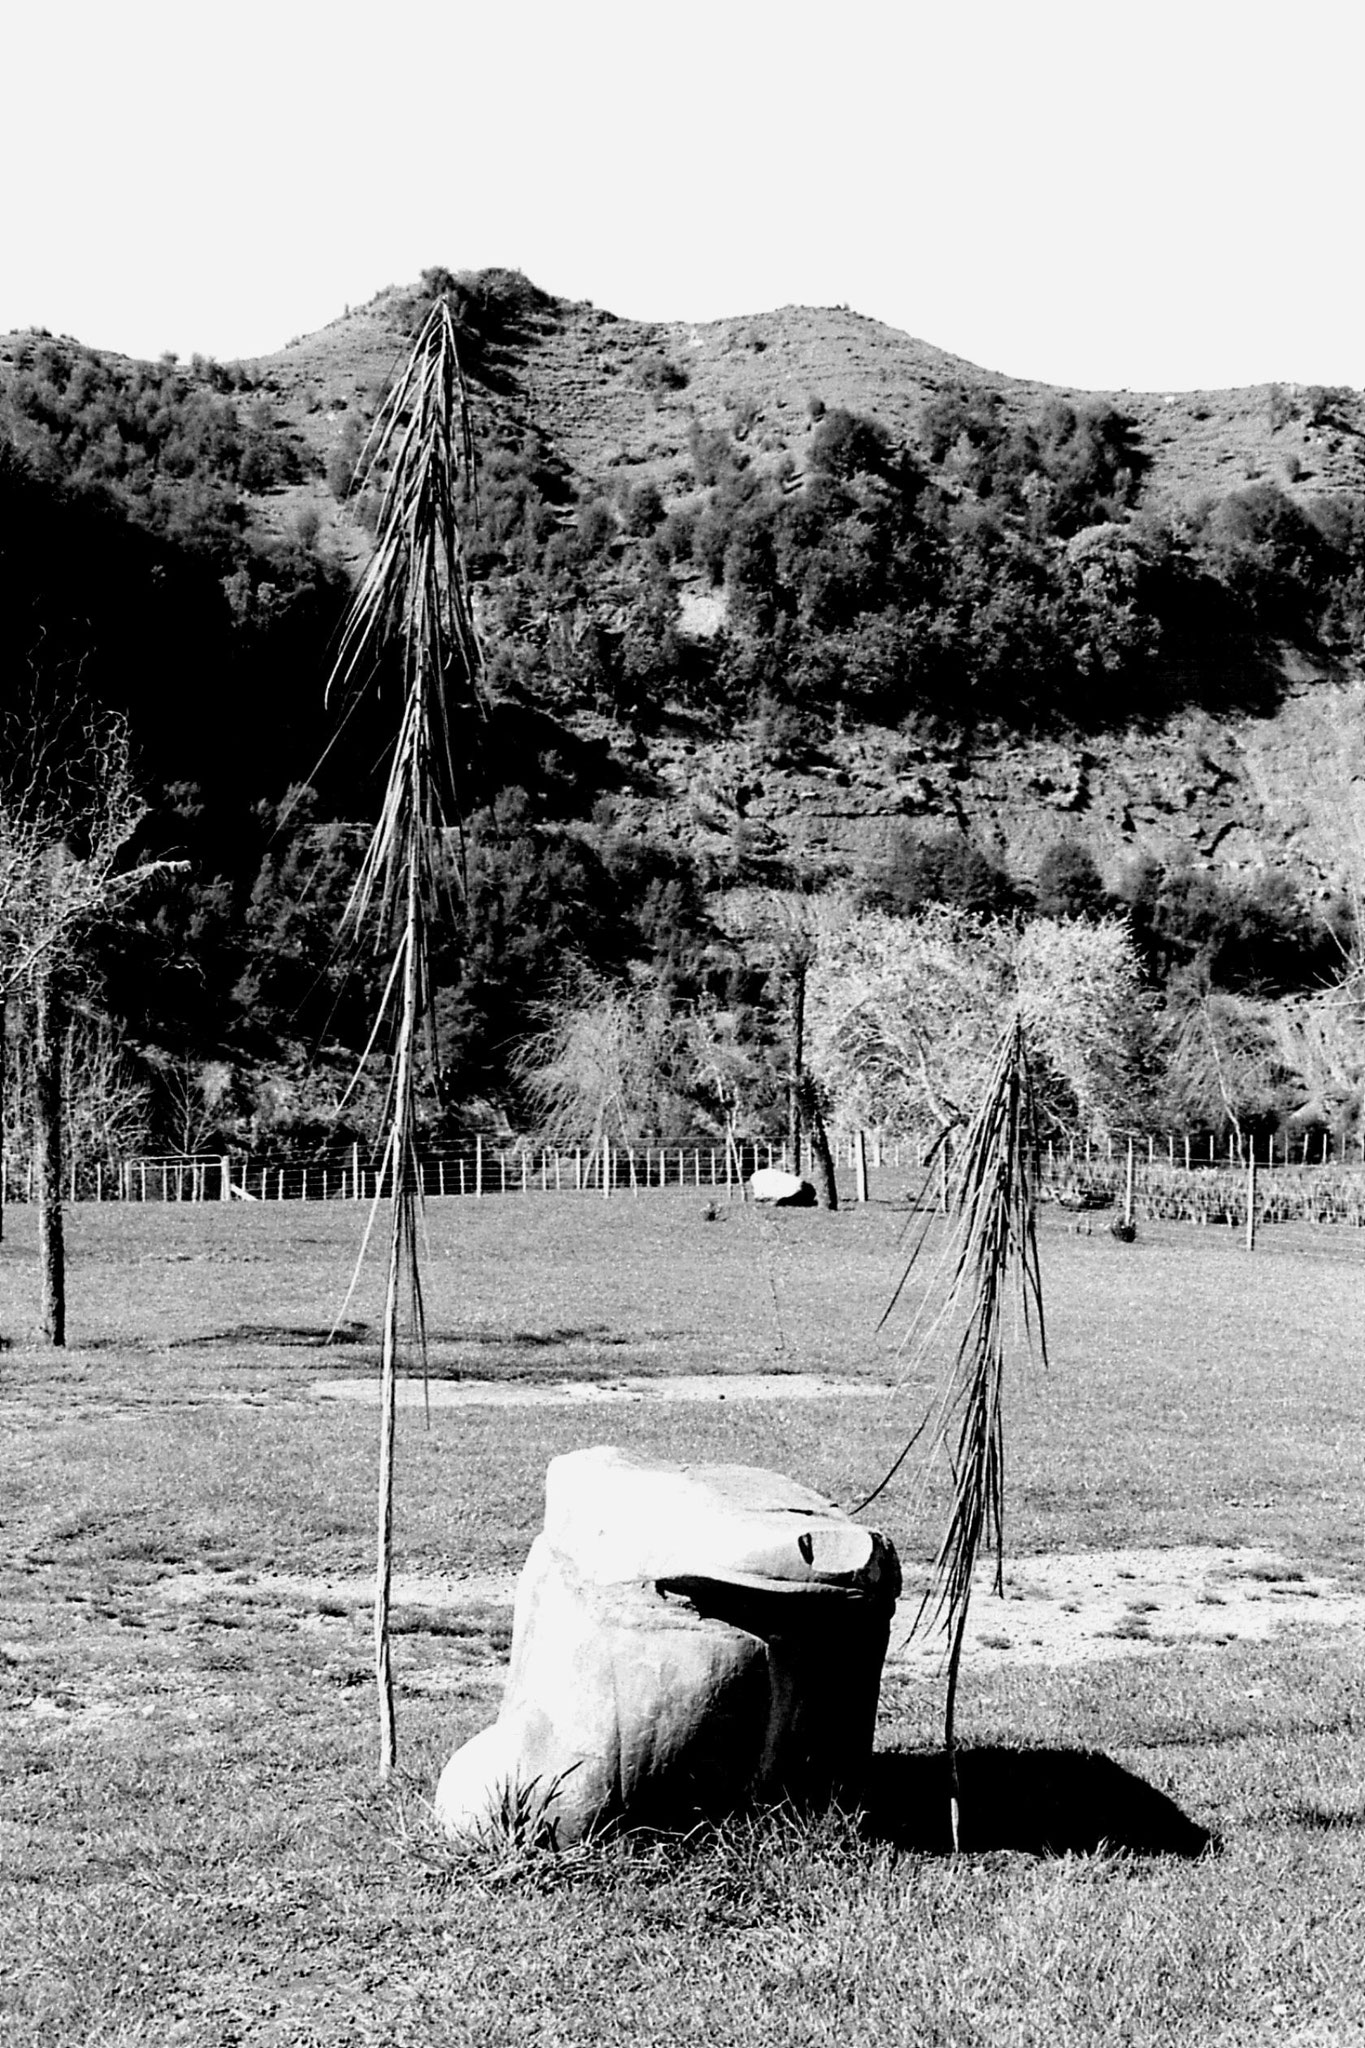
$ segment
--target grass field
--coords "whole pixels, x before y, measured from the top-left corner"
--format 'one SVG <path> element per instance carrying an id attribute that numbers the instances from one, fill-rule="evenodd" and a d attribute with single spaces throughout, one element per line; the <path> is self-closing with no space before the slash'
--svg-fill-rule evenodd
<path id="1" fill-rule="evenodd" d="M 323 1350 L 360 1231 L 354 1207 L 183 1207 L 73 1211 L 68 1353 L 30 1346 L 38 1302 L 29 1215 L 11 1209 L 0 1254 L 3 1570 L 0 1580 L 0 2038 L 7 2044 L 441 2043 L 1334 2043 L 1365 2040 L 1365 1654 L 1360 1630 L 1285 1624 L 1267 1638 L 1162 1646 L 1141 1625 L 1102 1662 L 969 1656 L 959 1714 L 971 1852 L 936 1854 L 939 1676 L 907 1662 L 889 1670 L 866 1818 L 800 1825 L 779 1815 L 686 1843 L 619 1844 L 569 1856 L 457 1856 L 432 1835 L 422 1808 L 449 1748 L 495 1712 L 510 1617 L 493 1581 L 520 1561 L 539 1521 L 544 1462 L 558 1451 L 605 1439 L 655 1454 L 763 1462 L 850 1502 L 878 1478 L 918 1414 L 918 1396 L 502 1406 L 405 1410 L 399 1436 L 397 1663 L 402 1782 L 376 1789 L 365 1586 L 372 1546 L 373 1408 L 314 1397 L 316 1381 L 373 1373 L 377 1278 L 364 1282 L 339 1345 Z M 1043 1243 L 1053 1364 L 1024 1378 L 1012 1416 L 1008 1539 L 1019 1560 L 1137 1546 L 1248 1546 L 1279 1561 L 1265 1579 L 1364 1591 L 1365 1256 L 1355 1232 L 1276 1230 L 1251 1257 L 1224 1233 L 1153 1224 L 1132 1247 L 1052 1229 Z M 706 1220 L 692 1193 L 603 1202 L 555 1196 L 431 1205 L 430 1304 L 436 1373 L 536 1384 L 714 1372 L 894 1377 L 891 1339 L 871 1335 L 893 1275 L 901 1214 L 890 1208 Z M 903 1487 L 872 1511 L 914 1573 L 934 1548 L 936 1503 Z M 1120 1854 L 1128 1815 L 1172 1815 L 1165 1855 Z"/>

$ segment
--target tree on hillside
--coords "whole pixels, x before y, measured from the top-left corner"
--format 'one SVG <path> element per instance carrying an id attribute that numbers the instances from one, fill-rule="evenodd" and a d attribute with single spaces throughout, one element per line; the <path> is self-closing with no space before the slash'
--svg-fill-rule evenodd
<path id="1" fill-rule="evenodd" d="M 1038 914 L 1043 918 L 1096 920 L 1105 915 L 1109 902 L 1098 866 L 1088 848 L 1077 841 L 1063 839 L 1053 843 L 1044 851 L 1037 871 L 1035 897 Z"/>
<path id="2" fill-rule="evenodd" d="M 398 684 L 396 726 L 382 806 L 350 897 L 348 916 L 357 941 L 374 939 L 387 957 L 388 977 L 371 1044 L 389 1032 L 390 1068 L 381 1181 L 391 1193 L 382 1348 L 381 1429 L 375 1609 L 375 1659 L 379 1700 L 381 1776 L 393 1772 L 397 1755 L 389 1635 L 396 1386 L 402 1299 L 408 1299 L 408 1326 L 426 1353 L 418 1245 L 419 1171 L 415 1147 L 423 1044 L 431 1045 L 431 933 L 443 892 L 450 887 L 450 842 L 466 805 L 475 726 L 483 711 L 483 663 L 464 566 L 461 518 L 473 484 L 473 454 L 468 403 L 450 305 L 441 297 L 431 306 L 373 428 L 367 451 L 372 471 L 387 472 L 372 555 L 353 600 L 333 675 L 332 689 L 350 697 L 385 678 Z"/>

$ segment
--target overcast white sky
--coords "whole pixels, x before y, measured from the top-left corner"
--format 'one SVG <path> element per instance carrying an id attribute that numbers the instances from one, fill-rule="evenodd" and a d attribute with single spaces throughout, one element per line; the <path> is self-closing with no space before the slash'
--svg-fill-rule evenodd
<path id="1" fill-rule="evenodd" d="M 492 0 L 373 0 L 105 0 L 29 1 L 21 21 L 11 0 L 0 145 L 0 329 L 37 324 L 134 355 L 267 352 L 431 264 L 518 266 L 543 287 L 633 316 L 701 320 L 795 303 L 849 305 L 987 367 L 1080 387 L 1170 389 L 1276 380 L 1365 385 L 1361 116 L 1365 10 L 1326 0 L 1270 8 L 1251 0 L 825 0 Z"/>

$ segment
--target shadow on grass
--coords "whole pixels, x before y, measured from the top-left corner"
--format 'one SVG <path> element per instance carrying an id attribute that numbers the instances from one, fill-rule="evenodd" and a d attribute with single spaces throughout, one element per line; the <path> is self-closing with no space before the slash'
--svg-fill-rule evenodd
<path id="1" fill-rule="evenodd" d="M 1219 1848 L 1218 1838 L 1186 1816 L 1169 1797 L 1100 1752 L 1057 1749 L 982 1747 L 958 1752 L 961 1799 L 960 1847 L 967 1852 L 1010 1850 L 1044 1856 L 1109 1852 L 1194 1858 Z M 873 1757 L 864 1804 L 870 1834 L 902 1850 L 945 1854 L 951 1849 L 947 1766 L 943 1753 L 885 1753 Z"/>
<path id="2" fill-rule="evenodd" d="M 279 1348 L 334 1349 L 363 1346 L 377 1347 L 380 1333 L 367 1322 L 354 1321 L 333 1330 L 329 1325 L 243 1322 L 233 1326 L 169 1340 L 157 1349 L 196 1349 L 217 1345 L 255 1345 Z M 559 1347 L 587 1345 L 597 1349 L 626 1348 L 638 1342 L 637 1337 L 602 1324 L 534 1330 L 427 1329 L 428 1346 L 446 1345 L 490 1353 L 550 1350 Z M 466 1377 L 460 1370 L 433 1361 L 428 1376 L 433 1379 Z M 651 1343 L 659 1343 L 658 1335 L 651 1335 Z M 412 1345 L 405 1343 L 405 1354 L 411 1352 Z"/>
<path id="3" fill-rule="evenodd" d="M 225 1329 L 208 1331 L 172 1339 L 157 1348 L 167 1349 L 196 1349 L 212 1345 L 244 1344 L 288 1348 L 324 1349 L 329 1347 L 342 1348 L 374 1341 L 375 1333 L 367 1323 L 345 1323 L 334 1330 L 331 1325 L 293 1325 L 243 1322 Z"/>
<path id="4" fill-rule="evenodd" d="M 1290 1811 L 1289 1818 L 1291 1825 L 1309 1831 L 1365 1831 L 1365 1805 L 1357 1808 L 1330 1808 L 1301 1804 Z"/>

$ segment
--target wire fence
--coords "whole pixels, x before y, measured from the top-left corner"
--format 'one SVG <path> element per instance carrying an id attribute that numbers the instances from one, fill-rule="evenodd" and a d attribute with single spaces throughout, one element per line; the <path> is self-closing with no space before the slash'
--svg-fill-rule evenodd
<path id="1" fill-rule="evenodd" d="M 762 1141 L 633 1146 L 612 1143 L 569 1149 L 526 1146 L 478 1136 L 422 1152 L 408 1173 L 428 1198 L 468 1196 L 477 1198 L 550 1192 L 613 1193 L 684 1187 L 737 1193 L 757 1168 L 782 1163 L 782 1148 Z M 194 1154 L 142 1156 L 120 1161 L 72 1161 L 64 1191 L 71 1202 L 126 1203 L 332 1201 L 365 1201 L 389 1189 L 384 1159 L 357 1145 L 311 1156 Z M 7 1203 L 33 1199 L 32 1163 L 16 1174 L 0 1161 L 0 1188 Z"/>
<path id="2" fill-rule="evenodd" d="M 1365 1228 L 1365 1143 L 1311 1130 L 1236 1147 L 1206 1134 L 1133 1139 L 1051 1139 L 1039 1155 L 1043 1197 L 1083 1218 L 1113 1207 L 1134 1221 L 1172 1221 L 1253 1229 L 1275 1223 L 1345 1223 Z M 644 1193 L 648 1190 L 688 1188 L 735 1201 L 757 1167 L 789 1164 L 785 1146 L 749 1139 L 728 1146 L 702 1138 L 673 1145 L 598 1145 L 539 1147 L 476 1134 L 423 1152 L 414 1168 L 427 1198 Z M 72 1202 L 365 1202 L 386 1191 L 384 1159 L 354 1145 L 309 1156 L 194 1153 L 73 1161 L 64 1192 Z M 840 1200 L 944 1200 L 950 1159 L 928 1139 L 891 1139 L 872 1131 L 837 1136 L 835 1155 Z M 0 1160 L 0 1189 L 7 1203 L 32 1200 L 31 1166 L 16 1175 Z M 804 1146 L 795 1167 L 808 1177 L 811 1157 Z"/>
<path id="3" fill-rule="evenodd" d="M 1170 1220 L 1248 1228 L 1288 1221 L 1365 1225 L 1365 1141 L 1315 1131 L 1271 1136 L 1243 1147 L 1206 1134 L 1122 1139 L 1053 1138 L 1041 1150 L 1038 1173 L 1043 1197 L 1082 1217 L 1114 1207 L 1135 1221 Z M 498 1137 L 473 1134 L 422 1152 L 414 1169 L 426 1198 L 527 1197 L 544 1193 L 614 1195 L 672 1188 L 735 1199 L 758 1167 L 789 1165 L 785 1147 L 768 1141 L 712 1142 L 710 1137 L 666 1145 L 601 1144 L 574 1148 L 536 1147 Z M 72 1202 L 170 1203 L 368 1201 L 385 1192 L 383 1160 L 358 1144 L 310 1156 L 187 1154 L 73 1161 L 64 1192 Z M 876 1132 L 840 1134 L 834 1147 L 841 1200 L 945 1200 L 950 1157 L 927 1137 L 890 1139 Z M 31 1166 L 16 1174 L 0 1159 L 0 1191 L 7 1203 L 32 1198 Z M 795 1170 L 810 1175 L 810 1155 L 803 1145 Z"/>

